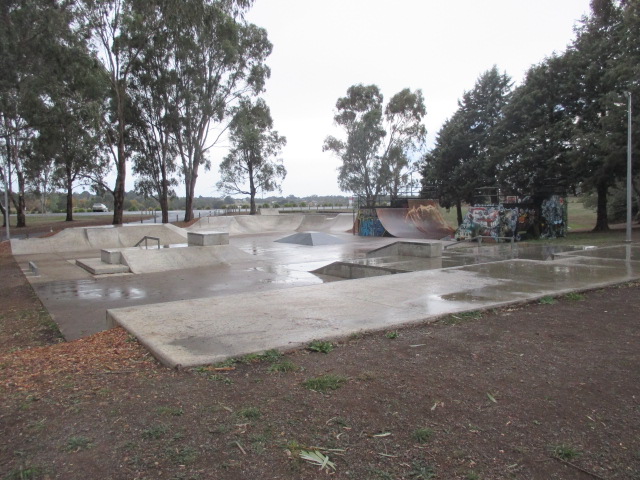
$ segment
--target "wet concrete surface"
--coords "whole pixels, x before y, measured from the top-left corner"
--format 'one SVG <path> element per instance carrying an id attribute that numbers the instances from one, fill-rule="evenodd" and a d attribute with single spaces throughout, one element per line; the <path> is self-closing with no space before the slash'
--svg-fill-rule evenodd
<path id="1" fill-rule="evenodd" d="M 391 238 L 384 239 L 364 238 L 347 234 L 339 235 L 343 242 L 339 245 L 306 246 L 275 243 L 283 234 L 271 234 L 262 236 L 250 235 L 231 237 L 230 244 L 251 255 L 249 260 L 230 264 L 142 274 L 121 274 L 94 276 L 74 264 L 77 258 L 99 257 L 101 252 L 67 252 L 56 254 L 19 255 L 15 257 L 23 268 L 35 291 L 68 341 L 105 330 L 106 309 L 226 295 L 247 292 L 258 293 L 263 291 L 318 284 L 338 280 L 309 273 L 317 266 L 329 263 L 335 259 L 349 259 L 364 256 L 369 250 L 396 240 Z M 27 263 L 34 260 L 40 271 L 40 277 L 28 273 Z"/>
<path id="2" fill-rule="evenodd" d="M 230 236 L 230 245 L 248 254 L 248 259 L 218 265 L 152 273 L 93 276 L 74 264 L 76 258 L 100 257 L 100 251 L 15 256 L 43 303 L 68 341 L 106 329 L 106 311 L 111 310 L 110 321 L 124 325 L 168 365 L 209 363 L 227 357 L 273 348 L 292 348 L 312 339 L 346 335 L 356 331 L 386 328 L 424 320 L 441 314 L 496 306 L 562 292 L 582 289 L 640 278 L 640 247 L 636 244 L 593 250 L 582 250 L 544 245 L 486 245 L 468 248 L 456 245 L 444 250 L 442 259 L 367 257 L 368 252 L 400 240 L 395 238 L 375 238 L 338 234 L 341 244 L 312 246 L 278 243 L 287 233 Z M 346 262 L 374 265 L 395 265 L 393 269 L 411 272 L 359 280 L 348 280 L 310 272 L 333 262 Z M 39 266 L 39 277 L 28 273 L 27 264 L 31 260 Z"/>

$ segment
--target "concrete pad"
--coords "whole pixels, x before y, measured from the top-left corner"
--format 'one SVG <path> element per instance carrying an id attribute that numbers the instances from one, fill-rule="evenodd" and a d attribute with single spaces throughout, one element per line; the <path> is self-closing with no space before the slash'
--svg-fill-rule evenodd
<path id="1" fill-rule="evenodd" d="M 124 273 L 129 273 L 130 271 L 128 266 L 120 264 L 112 264 L 104 263 L 101 259 L 91 258 L 85 259 L 76 259 L 76 265 L 77 265 L 94 275 L 100 275 Z"/>
<path id="2" fill-rule="evenodd" d="M 346 336 L 359 331 L 385 329 L 436 318 L 441 315 L 468 310 L 490 308 L 570 291 L 592 288 L 640 278 L 640 265 L 618 261 L 617 265 L 597 266 L 570 263 L 521 260 L 508 260 L 494 263 L 338 282 L 255 294 L 244 294 L 111 310 L 107 312 L 108 323 L 121 325 L 138 338 L 160 361 L 169 366 L 192 366 L 218 362 L 226 358 L 275 348 L 285 350 L 299 347 L 314 339 L 327 339 Z"/>

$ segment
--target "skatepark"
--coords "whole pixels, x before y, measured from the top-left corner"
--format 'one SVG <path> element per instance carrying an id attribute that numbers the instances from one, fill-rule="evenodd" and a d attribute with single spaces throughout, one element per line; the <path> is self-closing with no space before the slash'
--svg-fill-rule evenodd
<path id="1" fill-rule="evenodd" d="M 47 238 L 11 241 L 13 254 L 42 302 L 68 341 L 119 325 L 133 335 L 165 365 L 186 367 L 214 363 L 232 357 L 273 349 L 288 350 L 299 348 L 316 339 L 334 339 L 365 331 L 389 330 L 459 312 L 485 309 L 628 281 L 640 278 L 640 245 L 622 244 L 599 248 L 555 248 L 545 245 L 492 244 L 479 246 L 432 239 L 389 237 L 362 237 L 351 233 L 355 217 L 351 213 L 334 215 L 306 214 L 204 217 L 185 230 L 171 225 L 71 228 Z"/>

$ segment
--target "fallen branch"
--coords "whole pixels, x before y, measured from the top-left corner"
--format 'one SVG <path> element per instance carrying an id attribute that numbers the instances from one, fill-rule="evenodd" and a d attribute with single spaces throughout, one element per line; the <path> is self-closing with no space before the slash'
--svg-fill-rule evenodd
<path id="1" fill-rule="evenodd" d="M 553 458 L 564 464 L 582 472 L 600 480 L 606 480 L 605 478 L 598 475 L 594 473 L 580 467 L 555 455 L 554 455 L 550 458 Z"/>

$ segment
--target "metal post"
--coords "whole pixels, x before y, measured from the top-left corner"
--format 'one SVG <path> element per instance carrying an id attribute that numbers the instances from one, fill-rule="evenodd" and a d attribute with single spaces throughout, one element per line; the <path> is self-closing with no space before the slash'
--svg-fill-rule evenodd
<path id="1" fill-rule="evenodd" d="M 625 242 L 632 242 L 632 230 L 631 226 L 632 218 L 632 96 L 631 92 L 625 92 L 628 99 L 628 128 L 627 151 L 627 180 L 626 185 L 627 193 L 626 232 Z"/>

